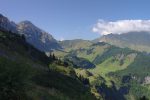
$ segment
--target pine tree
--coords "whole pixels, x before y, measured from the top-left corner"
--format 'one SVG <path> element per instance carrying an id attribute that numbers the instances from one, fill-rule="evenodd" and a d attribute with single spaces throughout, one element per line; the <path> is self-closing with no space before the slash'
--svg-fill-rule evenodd
<path id="1" fill-rule="evenodd" d="M 54 54 L 54 52 L 52 56 L 53 60 L 56 60 L 56 58 Z"/>

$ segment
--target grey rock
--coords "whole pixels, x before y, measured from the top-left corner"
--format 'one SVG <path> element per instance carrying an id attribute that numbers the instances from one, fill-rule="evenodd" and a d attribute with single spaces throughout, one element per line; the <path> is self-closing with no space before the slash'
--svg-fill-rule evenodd
<path id="1" fill-rule="evenodd" d="M 2 30 L 9 31 L 20 34 L 25 36 L 27 42 L 34 46 L 36 48 L 40 50 L 41 51 L 45 52 L 49 52 L 54 49 L 61 49 L 61 47 L 58 43 L 57 40 L 54 39 L 52 35 L 39 28 L 33 24 L 29 21 L 23 21 L 18 24 L 15 23 L 11 21 L 6 17 L 1 14 L 0 15 L 0 29 Z"/>

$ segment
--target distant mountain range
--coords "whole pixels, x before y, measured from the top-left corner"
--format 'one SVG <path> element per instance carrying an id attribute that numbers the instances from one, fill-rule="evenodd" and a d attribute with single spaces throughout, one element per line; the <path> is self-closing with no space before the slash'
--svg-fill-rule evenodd
<path id="1" fill-rule="evenodd" d="M 32 44 L 33 46 L 42 51 L 47 52 L 52 50 L 53 49 L 61 49 L 61 47 L 58 43 L 53 37 L 53 36 L 39 28 L 33 24 L 29 21 L 23 21 L 18 24 L 14 23 L 16 22 L 11 21 L 6 17 L 1 14 L 0 15 L 0 29 L 6 30 L 9 31 L 16 33 L 23 34 L 25 37 L 28 43 Z"/>
<path id="2" fill-rule="evenodd" d="M 94 42 L 105 42 L 110 44 L 113 45 L 124 48 L 125 47 L 131 48 L 131 49 L 139 51 L 143 51 L 150 52 L 150 33 L 148 32 L 144 32 L 144 31 L 142 32 L 132 32 L 121 34 L 113 34 L 105 35 L 99 38 L 94 40 Z"/>
<path id="3" fill-rule="evenodd" d="M 72 100 L 150 100 L 150 54 L 141 52 L 138 51 L 143 51 L 150 52 L 150 33 L 146 32 L 132 32 L 121 34 L 113 34 L 105 35 L 92 41 L 79 39 L 71 40 L 58 41 L 53 38 L 50 34 L 44 31 L 33 24 L 29 21 L 23 21 L 17 24 L 11 21 L 6 17 L 0 14 L 0 89 L 2 89 L 2 93 L 0 90 L 0 99 L 7 100 L 11 98 L 14 100 L 18 98 L 22 100 L 25 96 L 28 100 L 32 99 L 33 100 Z M 46 53 L 49 57 L 44 54 Z"/>
<path id="4" fill-rule="evenodd" d="M 104 35 L 92 41 L 78 39 L 72 40 L 66 40 L 62 42 L 59 42 L 55 39 L 54 39 L 52 35 L 39 28 L 29 21 L 23 21 L 17 24 L 15 22 L 11 21 L 6 17 L 1 14 L 0 15 L 0 29 L 1 29 L 9 31 L 16 33 L 23 34 L 25 37 L 28 43 L 32 44 L 35 47 L 41 51 L 48 52 L 52 51 L 53 50 L 59 50 L 64 48 L 64 49 L 69 47 L 69 49 L 73 48 L 73 49 L 84 46 L 88 46 L 94 42 L 94 43 L 99 42 L 104 42 L 113 45 L 123 48 L 130 48 L 134 50 L 141 51 L 150 52 L 150 32 L 132 32 L 120 34 L 112 34 Z M 74 47 L 75 46 L 77 47 Z"/>
<path id="5" fill-rule="evenodd" d="M 58 57 L 63 58 L 67 61 L 71 62 L 74 66 L 75 70 L 76 68 L 76 73 L 79 73 L 79 77 L 81 75 L 89 79 L 91 86 L 96 86 L 96 88 L 99 93 L 102 97 L 103 99 L 101 100 L 149 100 L 150 98 L 150 91 L 147 86 L 150 86 L 150 78 L 149 80 L 150 74 L 150 55 L 146 53 L 139 52 L 128 48 L 120 48 L 109 44 L 104 42 L 98 42 L 96 43 L 88 42 L 85 40 L 69 40 L 61 42 L 63 45 L 64 51 L 54 51 L 53 53 Z M 87 75 L 85 71 L 85 70 L 91 73 L 91 75 Z M 143 97 L 147 98 L 149 99 L 139 99 Z"/>

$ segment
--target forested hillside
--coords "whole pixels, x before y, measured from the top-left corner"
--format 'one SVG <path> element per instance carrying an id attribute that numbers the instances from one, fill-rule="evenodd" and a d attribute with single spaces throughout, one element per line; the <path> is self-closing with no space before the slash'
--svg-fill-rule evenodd
<path id="1" fill-rule="evenodd" d="M 89 100 L 94 100 L 95 98 L 90 92 L 90 91 L 89 87 L 86 87 L 82 81 L 77 77 L 73 68 L 62 61 L 58 61 L 57 57 L 54 55 L 50 57 L 47 57 L 44 52 L 42 52 L 38 50 L 26 42 L 24 35 L 19 35 L 15 33 L 10 32 L 1 30 L 0 33 L 0 91 L 0 99 L 5 100 L 82 100 L 86 99 Z"/>

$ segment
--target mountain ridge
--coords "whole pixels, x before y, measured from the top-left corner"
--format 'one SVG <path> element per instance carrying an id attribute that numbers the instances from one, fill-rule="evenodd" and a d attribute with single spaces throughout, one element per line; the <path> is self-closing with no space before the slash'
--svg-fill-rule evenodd
<path id="1" fill-rule="evenodd" d="M 150 74 L 150 56 L 148 53 L 138 52 L 146 49 L 145 48 L 149 48 L 149 41 L 150 35 L 146 32 L 132 32 L 124 34 L 112 34 L 106 35 L 94 41 L 82 40 L 83 39 L 67 40 L 57 42 L 53 37 L 46 32 L 36 26 L 29 21 L 25 21 L 21 22 L 13 27 L 13 25 L 8 19 L 4 17 L 1 21 L 1 25 L 4 27 L 0 27 L 0 36 L 0 68 L 3 70 L 0 74 L 7 72 L 7 69 L 4 67 L 13 68 L 8 71 L 9 72 L 16 77 L 21 74 L 21 75 L 26 75 L 24 71 L 23 74 L 21 69 L 19 74 L 16 71 L 18 66 L 22 68 L 27 68 L 24 66 L 31 66 L 35 69 L 28 69 L 33 71 L 34 76 L 29 76 L 33 78 L 28 83 L 34 84 L 34 89 L 30 91 L 28 95 L 35 100 L 37 98 L 40 100 L 41 98 L 45 100 L 47 99 L 62 100 L 69 100 L 73 98 L 73 100 L 83 100 L 87 99 L 92 100 L 96 99 L 109 100 L 142 100 L 139 98 L 145 97 L 150 99 L 150 80 L 149 82 Z M 16 34 L 11 32 L 11 28 L 16 28 L 18 33 Z M 45 55 L 45 52 L 49 53 L 49 57 Z M 4 77 L 11 75 L 6 73 Z M 7 78 L 1 78 L 7 82 Z M 138 46 L 138 48 L 133 47 L 133 45 Z M 53 50 L 52 53 L 48 51 Z M 59 49 L 62 47 L 60 51 Z M 143 47 L 140 46 L 147 46 Z"/>
<path id="2" fill-rule="evenodd" d="M 1 14 L 0 15 L 0 29 L 4 29 L 8 31 L 17 32 L 17 28 L 16 30 L 17 26 L 13 21 L 11 21 L 6 17 Z"/>
<path id="3" fill-rule="evenodd" d="M 52 35 L 39 28 L 36 26 L 31 22 L 26 20 L 27 21 L 23 21 L 17 24 L 11 21 L 6 17 L 1 14 L 0 15 L 0 29 L 1 29 L 9 31 L 20 34 L 24 35 L 28 43 L 32 44 L 33 46 L 42 51 L 47 52 L 52 50 L 53 49 L 61 49 L 61 47 L 58 43 L 56 39 L 54 39 Z"/>
<path id="4" fill-rule="evenodd" d="M 105 35 L 101 37 L 94 40 L 92 41 L 97 42 L 105 42 L 110 44 L 113 45 L 123 48 L 130 48 L 134 50 L 141 51 L 150 52 L 150 33 L 145 31 L 141 31 L 143 32 L 130 32 L 122 34 L 111 34 Z"/>
<path id="5" fill-rule="evenodd" d="M 41 51 L 37 49 L 25 40 L 25 39 L 22 35 L 3 30 L 0 29 L 0 90 L 1 88 L 0 95 L 0 99 L 5 100 L 58 100 L 71 100 L 73 97 L 73 100 L 96 100 L 96 99 L 93 94 L 92 95 L 88 86 L 87 88 L 77 76 L 72 66 L 65 65 L 61 59 L 61 61 L 56 59 L 55 56 L 47 57 L 44 52 Z"/>

